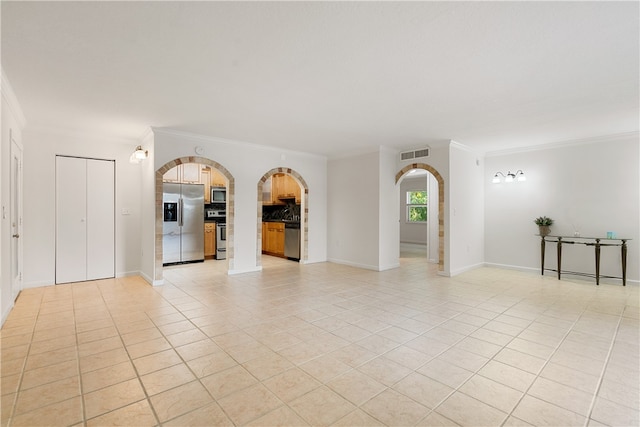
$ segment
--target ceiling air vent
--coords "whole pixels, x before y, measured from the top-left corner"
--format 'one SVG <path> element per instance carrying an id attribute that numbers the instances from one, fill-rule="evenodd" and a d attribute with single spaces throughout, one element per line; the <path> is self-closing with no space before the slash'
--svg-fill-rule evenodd
<path id="1" fill-rule="evenodd" d="M 429 156 L 429 148 L 424 148 L 422 149 L 414 150 L 401 153 L 401 160 L 409 160 L 418 158 L 427 157 Z"/>

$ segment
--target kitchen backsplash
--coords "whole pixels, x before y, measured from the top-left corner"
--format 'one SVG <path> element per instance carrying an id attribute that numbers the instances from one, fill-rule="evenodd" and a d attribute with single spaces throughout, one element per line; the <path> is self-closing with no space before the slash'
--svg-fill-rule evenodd
<path id="1" fill-rule="evenodd" d="M 291 221 L 300 221 L 300 206 L 293 203 L 289 203 L 285 206 L 263 206 L 263 221 L 276 221 L 280 220 Z"/>

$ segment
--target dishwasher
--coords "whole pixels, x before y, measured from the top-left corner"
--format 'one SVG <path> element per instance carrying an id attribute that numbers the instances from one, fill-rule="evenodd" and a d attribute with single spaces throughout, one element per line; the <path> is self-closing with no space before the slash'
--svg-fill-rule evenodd
<path id="1" fill-rule="evenodd" d="M 285 244 L 284 253 L 285 257 L 291 260 L 299 261 L 300 257 L 300 223 L 296 222 L 291 223 L 287 222 L 285 224 Z"/>

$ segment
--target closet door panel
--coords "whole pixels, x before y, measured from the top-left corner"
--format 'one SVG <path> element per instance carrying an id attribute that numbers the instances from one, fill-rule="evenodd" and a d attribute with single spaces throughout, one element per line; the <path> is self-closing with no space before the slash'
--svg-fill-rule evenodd
<path id="1" fill-rule="evenodd" d="M 87 195 L 87 183 L 86 179 L 87 167 L 87 160 L 83 159 L 64 157 L 56 157 L 56 283 L 65 283 L 86 280 L 87 252 L 87 217 L 86 213 Z"/>
<path id="2" fill-rule="evenodd" d="M 87 162 L 87 273 L 86 280 L 90 280 L 115 277 L 115 267 L 114 263 L 115 255 L 115 196 L 114 192 L 115 180 L 114 161 L 94 160 L 90 158 Z"/>

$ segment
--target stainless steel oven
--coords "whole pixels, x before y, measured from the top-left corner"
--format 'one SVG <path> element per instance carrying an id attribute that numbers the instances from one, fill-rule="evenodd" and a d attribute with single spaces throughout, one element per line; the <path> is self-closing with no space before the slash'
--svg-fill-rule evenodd
<path id="1" fill-rule="evenodd" d="M 216 259 L 220 260 L 221 259 L 226 259 L 226 223 L 216 223 Z"/>

